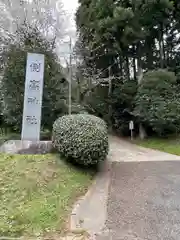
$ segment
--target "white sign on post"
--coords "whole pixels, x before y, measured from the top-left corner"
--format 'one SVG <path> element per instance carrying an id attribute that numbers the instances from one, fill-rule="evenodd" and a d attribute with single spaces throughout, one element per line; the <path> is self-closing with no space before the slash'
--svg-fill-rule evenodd
<path id="1" fill-rule="evenodd" d="M 26 78 L 25 83 L 24 102 L 23 117 L 21 139 L 24 140 L 39 141 L 40 139 L 41 116 L 42 100 L 43 91 L 44 65 L 44 54 L 27 53 Z"/>
<path id="2" fill-rule="evenodd" d="M 134 127 L 134 123 L 135 122 L 131 121 L 129 123 L 129 128 L 131 132 L 131 140 L 133 140 L 133 133 Z"/>
<path id="3" fill-rule="evenodd" d="M 132 130 L 134 129 L 134 123 L 135 122 L 131 121 L 129 123 L 129 129 Z"/>

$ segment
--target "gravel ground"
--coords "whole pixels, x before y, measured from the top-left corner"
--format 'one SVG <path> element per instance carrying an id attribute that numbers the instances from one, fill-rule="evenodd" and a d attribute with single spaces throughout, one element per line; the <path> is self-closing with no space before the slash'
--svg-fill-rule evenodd
<path id="1" fill-rule="evenodd" d="M 180 162 L 174 161 L 164 162 L 130 162 L 112 163 L 111 181 L 110 183 L 108 205 L 106 226 L 109 231 L 96 238 L 98 240 L 166 240 L 180 240 Z"/>

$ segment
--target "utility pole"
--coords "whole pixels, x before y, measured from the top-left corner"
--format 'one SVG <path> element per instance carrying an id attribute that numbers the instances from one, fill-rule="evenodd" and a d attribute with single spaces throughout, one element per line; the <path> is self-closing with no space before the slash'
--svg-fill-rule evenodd
<path id="1" fill-rule="evenodd" d="M 68 102 L 69 106 L 69 115 L 70 115 L 72 111 L 71 107 L 72 109 L 72 41 L 70 37 L 69 48 L 70 53 L 69 60 L 69 82 L 68 80 L 69 84 L 69 104 Z"/>
<path id="2" fill-rule="evenodd" d="M 111 132 L 112 130 L 112 120 L 111 122 L 112 116 L 112 105 L 110 101 L 112 93 L 112 82 L 111 71 L 111 67 L 110 65 L 108 69 L 108 73 L 109 77 L 108 75 L 109 79 L 109 91 L 108 89 L 109 104 L 108 114 L 109 116 L 108 115 L 109 122 L 109 128 Z"/>

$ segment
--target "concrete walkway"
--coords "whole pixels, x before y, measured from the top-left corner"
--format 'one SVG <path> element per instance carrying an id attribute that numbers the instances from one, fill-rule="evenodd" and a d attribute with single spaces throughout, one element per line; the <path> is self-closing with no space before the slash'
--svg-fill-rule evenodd
<path id="1" fill-rule="evenodd" d="M 180 156 L 178 156 L 162 152 L 154 150 L 141 147 L 130 143 L 113 136 L 110 136 L 109 139 L 110 145 L 109 160 L 113 162 L 132 162 L 151 161 L 161 161 L 180 160 Z"/>
<path id="2" fill-rule="evenodd" d="M 110 139 L 110 152 L 108 158 L 108 163 L 101 174 L 98 176 L 96 181 L 86 196 L 79 202 L 75 206 L 71 220 L 71 228 L 76 229 L 81 228 L 88 231 L 92 235 L 90 239 L 101 240 L 157 240 L 161 239 L 170 240 L 179 240 L 180 230 L 180 157 L 169 154 L 140 147 L 111 136 Z"/>

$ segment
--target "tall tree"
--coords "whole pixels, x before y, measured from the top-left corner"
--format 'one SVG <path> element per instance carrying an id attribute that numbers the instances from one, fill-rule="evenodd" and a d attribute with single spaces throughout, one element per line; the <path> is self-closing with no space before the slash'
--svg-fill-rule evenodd
<path id="1" fill-rule="evenodd" d="M 108 75 L 108 69 L 111 65 L 111 74 L 114 76 L 121 76 L 121 82 L 124 78 L 128 81 L 134 79 L 140 86 L 144 73 L 150 70 L 161 68 L 166 68 L 176 73 L 180 81 L 180 23 L 180 5 L 179 1 L 165 0 L 154 1 L 150 0 L 121 0 L 117 1 L 109 0 L 106 1 L 102 0 L 97 1 L 93 0 L 81 0 L 76 17 L 77 28 L 83 47 L 87 51 L 81 51 L 83 64 L 85 66 L 95 66 L 95 69 L 103 72 L 102 77 L 106 78 Z M 140 123 L 140 133 L 141 137 L 145 137 L 145 131 Z"/>
<path id="2" fill-rule="evenodd" d="M 3 52 L 4 58 L 3 76 L 1 80 L 0 91 L 2 98 L 2 113 L 6 122 L 10 125 L 17 129 L 21 129 L 21 126 L 24 97 L 25 70 L 27 52 L 41 53 L 45 55 L 45 61 L 44 84 L 42 107 L 42 126 L 48 129 L 51 129 L 53 123 L 58 116 L 67 112 L 66 102 L 67 98 L 67 89 L 68 85 L 66 81 L 64 83 L 63 78 L 64 78 L 62 68 L 60 64 L 56 55 L 53 50 L 54 46 L 53 42 L 49 41 L 40 33 L 38 29 L 33 28 L 29 27 L 29 28 L 26 27 L 27 31 L 23 30 L 17 33 L 21 40 L 18 44 L 11 44 L 8 49 Z"/>

